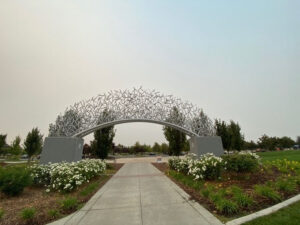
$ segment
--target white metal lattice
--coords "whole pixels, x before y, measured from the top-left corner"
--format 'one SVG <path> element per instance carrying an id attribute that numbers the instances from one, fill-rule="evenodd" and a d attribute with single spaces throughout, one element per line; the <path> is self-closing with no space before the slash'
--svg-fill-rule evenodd
<path id="1" fill-rule="evenodd" d="M 83 136 L 91 132 L 97 128 L 101 128 L 101 124 L 107 124 L 112 125 L 127 122 L 133 122 L 137 121 L 142 122 L 152 122 L 174 127 L 192 136 L 211 136 L 215 135 L 215 131 L 212 120 L 199 108 L 188 102 L 175 97 L 171 95 L 165 95 L 153 90 L 146 90 L 142 88 L 134 88 L 131 90 L 119 90 L 109 91 L 108 93 L 99 95 L 90 99 L 78 102 L 66 109 L 65 113 L 59 116 L 54 124 L 50 124 L 49 132 L 49 136 Z M 180 119 L 176 118 L 172 118 L 174 109 L 177 109 L 180 114 Z M 104 117 L 104 112 L 106 112 Z"/>

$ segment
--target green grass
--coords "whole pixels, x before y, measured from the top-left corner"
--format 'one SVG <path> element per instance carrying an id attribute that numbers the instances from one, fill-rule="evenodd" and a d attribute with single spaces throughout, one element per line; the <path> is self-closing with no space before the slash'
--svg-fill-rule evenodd
<path id="1" fill-rule="evenodd" d="M 300 201 L 298 202 L 293 204 L 274 213 L 263 217 L 258 218 L 252 221 L 246 223 L 243 225 L 298 225 L 300 220 Z"/>
<path id="2" fill-rule="evenodd" d="M 258 154 L 262 159 L 262 161 L 272 161 L 278 159 L 285 159 L 293 161 L 299 161 L 300 163 L 300 150 L 290 150 L 286 151 L 276 151 L 266 152 L 258 153 Z"/>

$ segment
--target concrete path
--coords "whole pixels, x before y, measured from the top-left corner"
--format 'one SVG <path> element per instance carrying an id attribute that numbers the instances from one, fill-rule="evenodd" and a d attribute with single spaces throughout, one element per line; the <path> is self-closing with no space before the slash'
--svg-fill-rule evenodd
<path id="1" fill-rule="evenodd" d="M 196 202 L 189 200 L 189 196 L 180 188 L 170 180 L 151 164 L 146 162 L 142 163 L 130 163 L 126 164 L 97 192 L 81 210 L 73 214 L 58 221 L 51 223 L 51 225 L 136 225 L 216 225 L 223 224 Z"/>

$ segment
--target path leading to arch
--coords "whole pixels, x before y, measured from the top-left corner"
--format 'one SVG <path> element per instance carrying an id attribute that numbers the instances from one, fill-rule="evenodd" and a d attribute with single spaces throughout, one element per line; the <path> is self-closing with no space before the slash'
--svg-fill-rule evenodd
<path id="1" fill-rule="evenodd" d="M 147 162 L 140 162 L 138 163 L 127 163 L 99 190 L 81 210 L 61 220 L 51 223 L 51 225 L 121 225 L 125 224 L 132 225 L 209 225 L 218 225 L 222 223 L 196 202 L 189 200 L 189 196 L 180 188 L 151 164 Z"/>

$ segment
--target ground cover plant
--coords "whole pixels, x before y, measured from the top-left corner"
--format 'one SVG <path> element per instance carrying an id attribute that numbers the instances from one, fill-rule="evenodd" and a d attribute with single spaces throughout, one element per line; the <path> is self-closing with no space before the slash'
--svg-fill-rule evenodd
<path id="1" fill-rule="evenodd" d="M 74 188 L 65 191 L 60 188 L 54 188 L 50 187 L 52 176 L 50 170 L 50 179 L 44 174 L 48 174 L 49 170 L 45 169 L 49 165 L 40 167 L 38 166 L 34 166 L 31 174 L 34 181 L 31 185 L 24 188 L 23 192 L 16 196 L 8 196 L 4 193 L 0 193 L 0 225 L 19 225 L 32 224 L 39 225 L 46 224 L 69 214 L 75 211 L 84 205 L 93 195 L 122 165 L 118 164 L 105 165 L 105 170 L 103 170 L 103 161 L 96 162 L 93 160 L 87 163 L 87 161 L 70 165 L 73 176 L 78 175 L 78 171 L 80 171 L 85 175 L 81 175 L 82 185 L 76 184 L 77 178 L 75 181 Z M 61 178 L 62 182 L 67 181 L 74 181 L 70 176 L 63 171 L 61 171 Z M 41 176 L 36 177 L 37 168 L 40 168 L 39 173 Z M 4 168 L 9 167 L 16 167 L 11 165 L 4 165 Z M 53 176 L 53 179 L 57 180 L 58 176 Z M 60 165 L 65 169 L 66 165 Z M 22 169 L 27 168 L 29 171 L 29 168 L 23 166 Z M 53 175 L 58 174 L 54 171 Z M 43 180 L 40 184 L 39 179 Z M 89 170 L 93 167 L 93 171 Z M 96 171 L 100 172 L 96 175 Z"/>
<path id="2" fill-rule="evenodd" d="M 181 158 L 177 157 L 170 159 L 169 164 L 153 164 L 163 171 L 175 182 L 191 195 L 191 197 L 207 208 L 222 220 L 225 221 L 251 213 L 275 204 L 300 193 L 300 162 L 296 161 L 290 161 L 286 159 L 267 160 L 263 160 L 256 154 L 248 152 L 244 152 L 218 157 L 208 154 L 201 156 L 198 160 L 194 155 Z M 207 171 L 213 171 L 211 176 L 206 174 Z"/>

